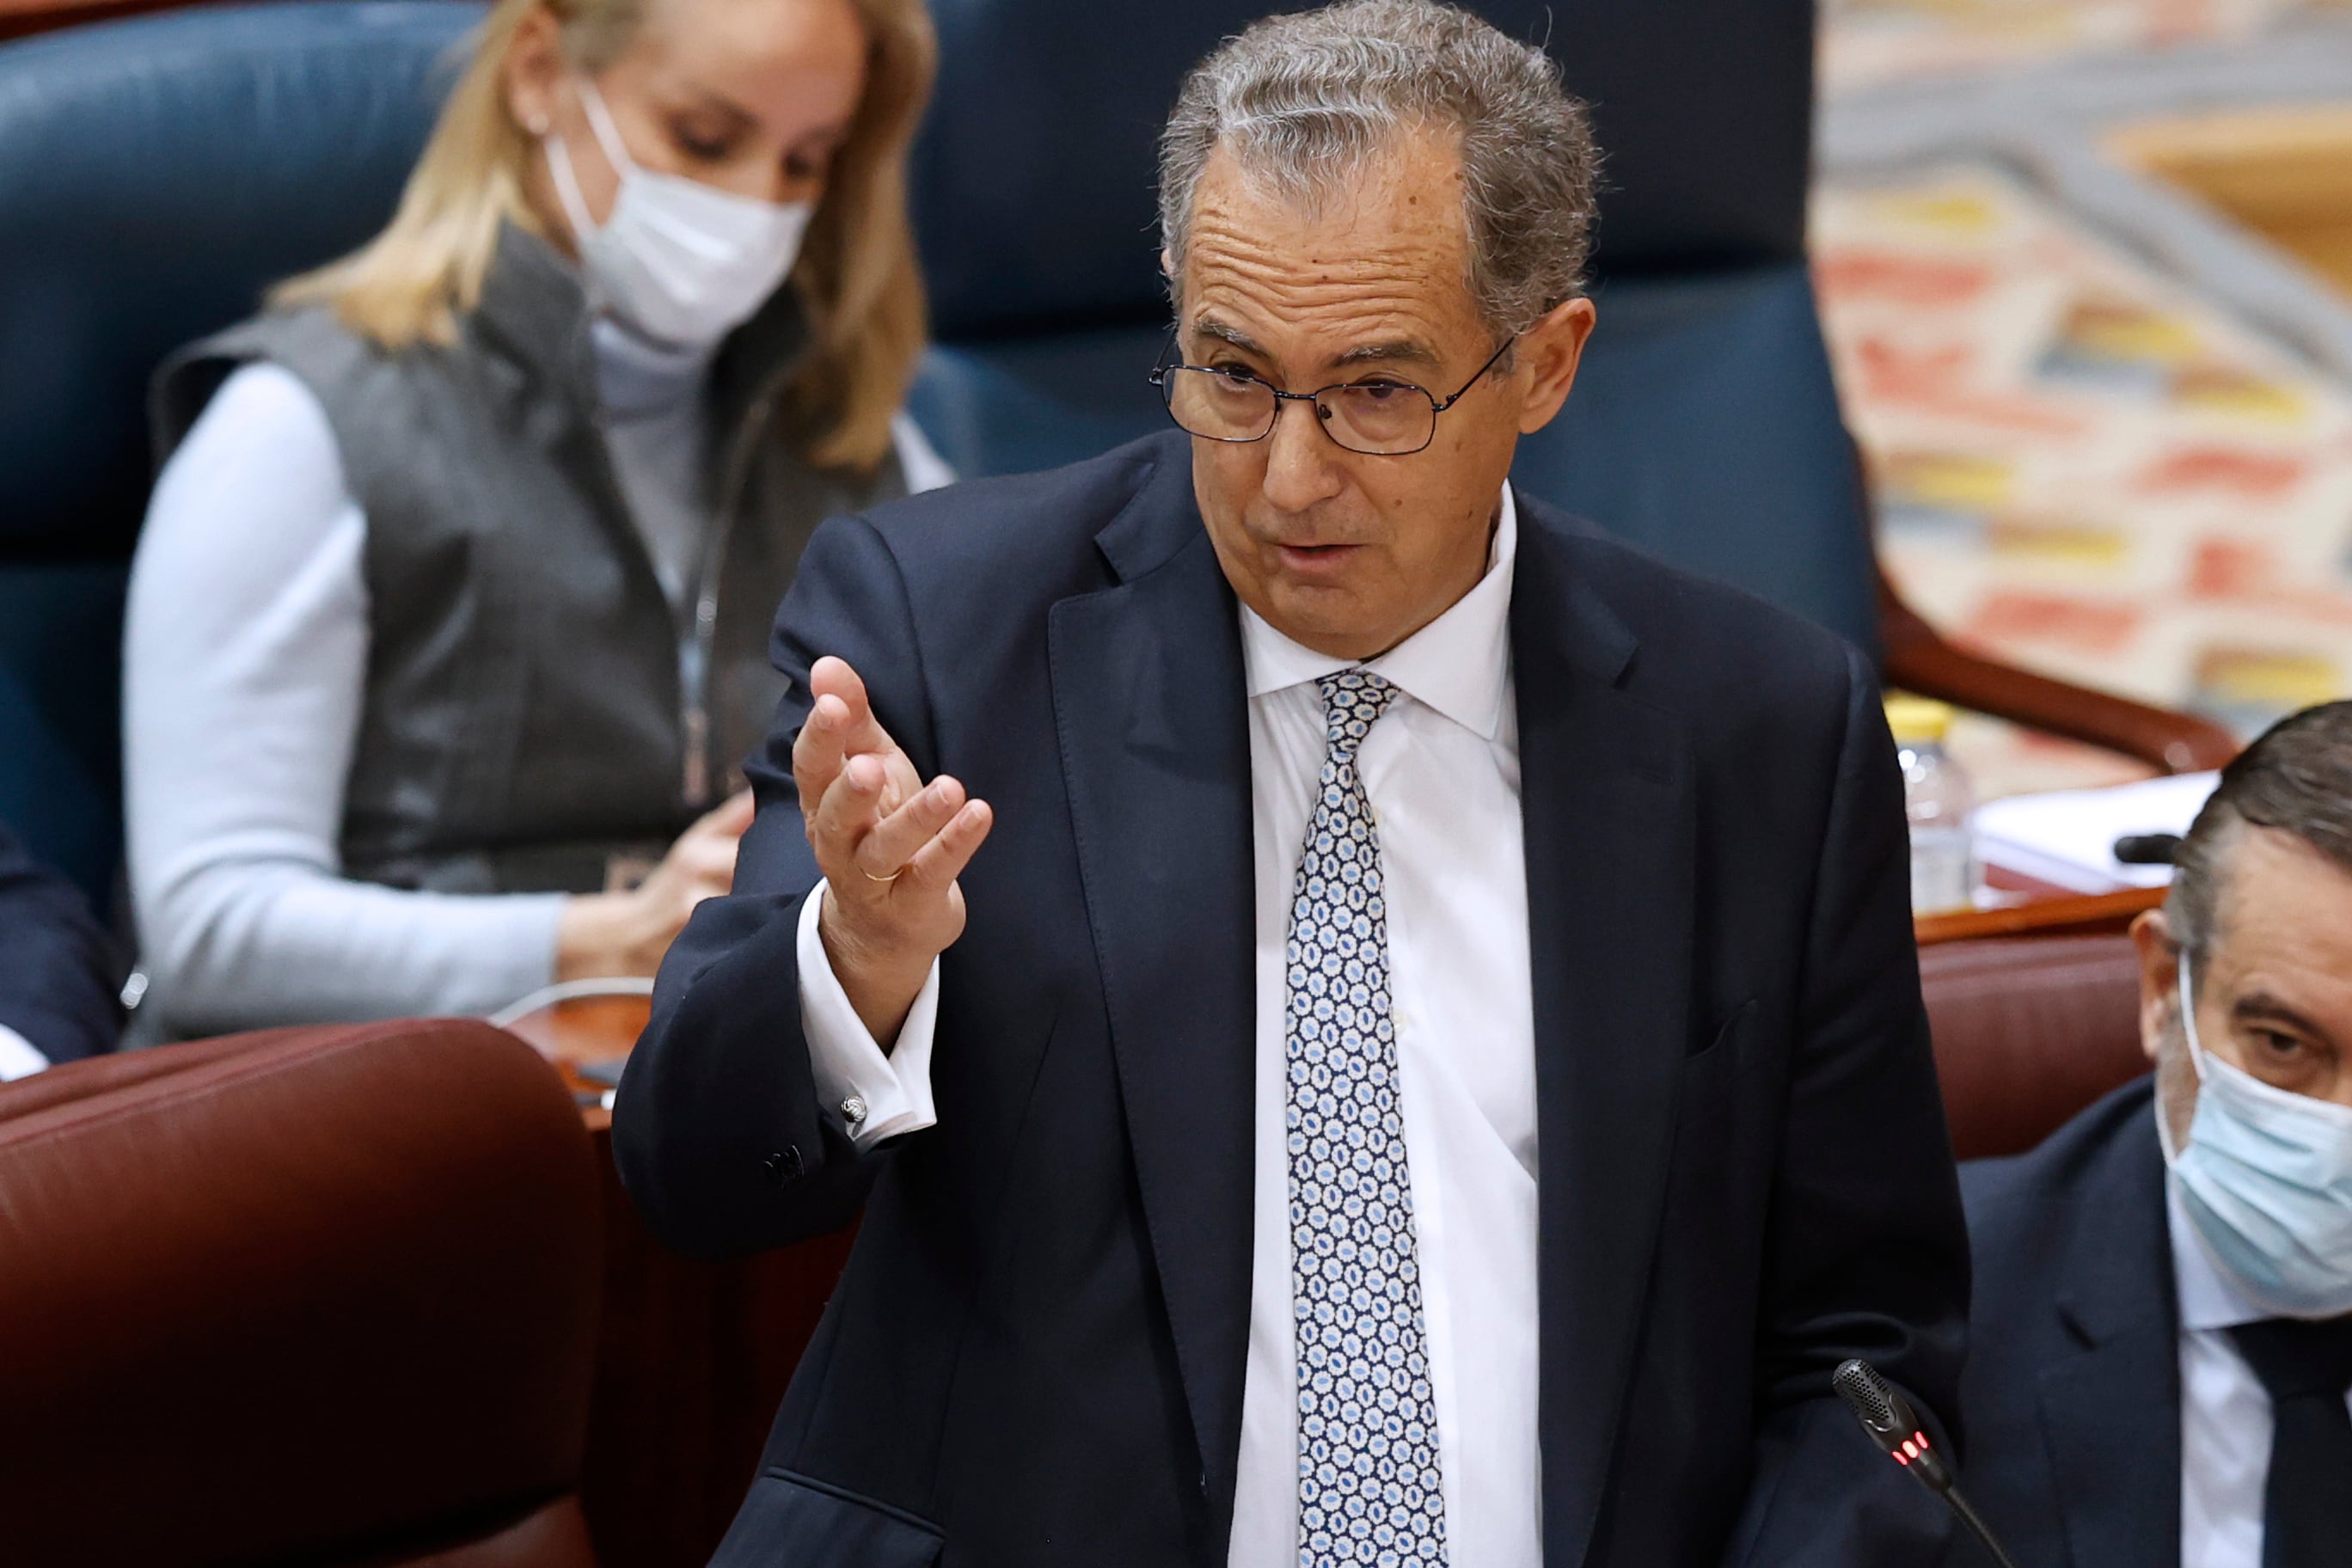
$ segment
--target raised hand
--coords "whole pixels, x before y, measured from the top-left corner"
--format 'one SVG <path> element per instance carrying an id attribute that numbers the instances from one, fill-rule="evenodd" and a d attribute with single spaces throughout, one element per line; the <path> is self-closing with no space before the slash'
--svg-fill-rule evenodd
<path id="1" fill-rule="evenodd" d="M 815 662 L 809 679 L 816 701 L 794 744 L 793 763 L 807 837 L 828 884 L 818 928 L 835 974 L 867 1030 L 887 1047 L 894 1040 L 934 961 L 964 930 L 965 908 L 958 879 L 991 829 L 992 816 L 985 802 L 969 799 L 958 780 L 943 775 L 925 785 L 909 760 L 874 717 L 863 682 L 846 661 L 829 656 Z"/>

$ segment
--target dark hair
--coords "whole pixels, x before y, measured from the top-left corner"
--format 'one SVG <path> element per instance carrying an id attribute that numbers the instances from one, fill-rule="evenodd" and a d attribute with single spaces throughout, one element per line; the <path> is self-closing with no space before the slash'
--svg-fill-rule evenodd
<path id="1" fill-rule="evenodd" d="M 2215 907 L 2229 847 L 2242 824 L 2275 829 L 2294 836 L 2352 871 L 2352 700 L 2339 700 L 2309 708 L 2279 721 L 2230 763 L 2175 856 L 2175 872 L 2165 910 L 2170 932 L 2200 965 L 2214 934 Z"/>

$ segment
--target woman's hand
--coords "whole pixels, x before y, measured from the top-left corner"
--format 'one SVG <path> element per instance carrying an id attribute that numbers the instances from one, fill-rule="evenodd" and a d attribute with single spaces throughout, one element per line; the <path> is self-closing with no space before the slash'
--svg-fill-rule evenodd
<path id="1" fill-rule="evenodd" d="M 752 796 L 748 790 L 736 795 L 696 822 L 672 845 L 658 866 L 634 890 L 573 897 L 565 904 L 558 928 L 557 979 L 561 981 L 614 976 L 651 976 L 697 904 L 706 898 L 730 891 L 739 840 L 753 818 Z"/>

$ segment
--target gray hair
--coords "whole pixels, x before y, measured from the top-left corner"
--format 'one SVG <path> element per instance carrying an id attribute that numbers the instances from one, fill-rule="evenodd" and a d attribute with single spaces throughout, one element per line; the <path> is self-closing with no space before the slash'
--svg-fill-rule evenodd
<path id="1" fill-rule="evenodd" d="M 1581 292 L 1591 247 L 1600 155 L 1583 107 L 1565 93 L 1558 68 L 1541 47 L 1514 41 L 1478 17 L 1433 0 L 1347 0 L 1322 9 L 1266 18 L 1228 39 L 1188 76 L 1160 141 L 1160 226 L 1175 284 L 1186 255 L 1195 186 L 1214 152 L 1225 147 L 1247 174 L 1309 206 L 1355 178 L 1402 133 L 1422 125 L 1454 130 L 1460 137 L 1471 296 L 1497 337 L 1522 330 L 1552 306 Z"/>
<path id="2" fill-rule="evenodd" d="M 2218 934 L 2219 897 L 2231 849 L 2246 826 L 2273 828 L 2292 835 L 2347 870 L 2352 870 L 2352 700 L 2337 700 L 2305 710 L 2278 721 L 2229 764 L 2175 856 L 2173 879 L 2166 904 L 2167 927 L 2200 973 L 2209 945 Z"/>

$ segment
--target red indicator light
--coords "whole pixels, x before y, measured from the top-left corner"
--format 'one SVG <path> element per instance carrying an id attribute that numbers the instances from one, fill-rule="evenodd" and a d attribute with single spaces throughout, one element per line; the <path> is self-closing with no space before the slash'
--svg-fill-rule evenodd
<path id="1" fill-rule="evenodd" d="M 1915 1434 L 1916 1440 L 1923 1452 L 1930 1447 L 1928 1436 L 1923 1431 Z"/>
<path id="2" fill-rule="evenodd" d="M 1898 1463 L 1907 1468 L 1910 1462 L 1909 1458 L 1900 1451 L 1896 1451 L 1893 1456 Z"/>
<path id="3" fill-rule="evenodd" d="M 1920 1451 L 1916 1440 L 1913 1438 L 1905 1440 L 1902 1450 L 1906 1459 L 1916 1458 Z"/>

